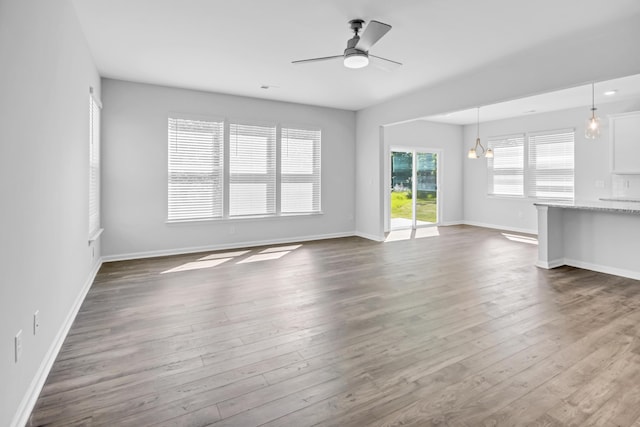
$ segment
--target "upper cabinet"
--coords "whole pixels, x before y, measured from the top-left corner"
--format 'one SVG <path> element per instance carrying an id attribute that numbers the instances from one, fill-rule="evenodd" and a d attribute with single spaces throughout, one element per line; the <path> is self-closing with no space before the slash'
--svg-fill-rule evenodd
<path id="1" fill-rule="evenodd" d="M 610 123 L 611 159 L 611 170 L 613 174 L 640 174 L 640 111 L 613 115 L 609 116 Z"/>

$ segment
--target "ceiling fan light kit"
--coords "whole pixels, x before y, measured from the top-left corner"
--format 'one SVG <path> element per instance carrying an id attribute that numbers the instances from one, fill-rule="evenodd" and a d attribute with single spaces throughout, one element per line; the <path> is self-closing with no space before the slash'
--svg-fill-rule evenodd
<path id="1" fill-rule="evenodd" d="M 403 64 L 384 58 L 369 54 L 370 48 L 382 38 L 392 27 L 389 25 L 373 20 L 369 22 L 361 36 L 360 35 L 365 21 L 361 19 L 354 19 L 349 21 L 350 27 L 354 34 L 352 38 L 348 40 L 347 46 L 342 55 L 338 55 L 293 61 L 292 64 L 297 64 L 339 59 L 343 58 L 343 64 L 346 68 L 357 69 L 367 67 L 370 62 L 369 57 L 375 58 L 384 64 L 390 66 L 398 66 Z"/>
<path id="2" fill-rule="evenodd" d="M 366 53 L 358 52 L 354 52 L 349 54 L 345 54 L 344 59 L 344 66 L 348 68 L 356 69 L 366 67 L 369 63 L 369 59 Z"/>

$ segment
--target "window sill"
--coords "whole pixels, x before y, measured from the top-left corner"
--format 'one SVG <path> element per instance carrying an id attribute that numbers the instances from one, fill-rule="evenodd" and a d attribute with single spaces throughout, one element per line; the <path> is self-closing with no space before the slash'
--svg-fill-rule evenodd
<path id="1" fill-rule="evenodd" d="M 487 198 L 491 199 L 506 200 L 522 201 L 526 201 L 530 199 L 535 200 L 527 196 L 521 195 L 505 195 L 487 194 Z"/>
<path id="2" fill-rule="evenodd" d="M 539 198 L 527 196 L 517 196 L 499 195 L 487 194 L 487 198 L 493 199 L 510 200 L 525 201 L 533 203 L 538 202 L 572 202 L 575 200 L 573 199 L 543 198 Z"/>
<path id="3" fill-rule="evenodd" d="M 266 221 L 277 220 L 285 218 L 297 218 L 321 216 L 325 213 L 321 212 L 305 213 L 290 213 L 275 215 L 260 215 L 244 216 L 220 218 L 206 218 L 196 219 L 174 220 L 166 220 L 165 223 L 170 226 L 177 225 L 183 225 L 205 223 L 238 223 L 252 221 Z"/>
<path id="4" fill-rule="evenodd" d="M 91 244 L 97 240 L 100 236 L 104 230 L 102 227 L 91 234 L 88 239 L 88 243 Z"/>

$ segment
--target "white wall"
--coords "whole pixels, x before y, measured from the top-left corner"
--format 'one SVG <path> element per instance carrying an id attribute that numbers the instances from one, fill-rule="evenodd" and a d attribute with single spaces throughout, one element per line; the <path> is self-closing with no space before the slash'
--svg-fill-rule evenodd
<path id="1" fill-rule="evenodd" d="M 382 104 L 357 112 L 356 169 L 356 232 L 361 235 L 383 237 L 384 196 L 384 184 L 380 126 L 441 113 L 461 110 L 568 87 L 594 80 L 598 81 L 640 73 L 640 55 L 628 54 L 637 50 L 637 42 L 640 38 L 640 27 L 637 23 L 637 15 L 623 21 L 611 23 L 601 28 L 595 28 L 583 33 L 570 35 L 561 40 L 553 40 L 486 65 L 462 76 L 452 76 L 451 79 L 397 98 Z"/>
<path id="2" fill-rule="evenodd" d="M 90 281 L 100 255 L 99 244 L 94 247 L 88 245 L 88 116 L 89 86 L 94 86 L 99 94 L 100 82 L 72 6 L 69 1 L 1 0 L 0 5 L 0 155 L 0 272 L 2 282 L 0 286 L 0 425 L 5 426 L 25 422 L 50 362 L 76 303 Z M 14 335 L 22 329 L 23 353 L 18 363 L 14 362 Z M 33 313 L 40 310 L 41 324 L 37 337 L 32 333 Z"/>
<path id="3" fill-rule="evenodd" d="M 640 110 L 640 100 L 602 104 L 597 106 L 602 126 L 601 137 L 596 140 L 588 140 L 584 138 L 585 123 L 590 114 L 590 106 L 554 112 L 530 115 L 511 119 L 482 123 L 480 127 L 480 138 L 485 142 L 492 136 L 506 135 L 560 129 L 575 128 L 575 199 L 579 201 L 597 200 L 602 197 L 610 197 L 613 193 L 613 177 L 610 172 L 609 153 L 609 131 L 607 115 L 630 111 Z M 464 218 L 467 223 L 537 233 L 537 213 L 533 204 L 536 200 L 527 198 L 509 198 L 491 197 L 487 195 L 487 162 L 485 158 L 477 159 L 469 159 L 464 157 Z M 476 125 L 469 125 L 464 128 L 465 148 L 471 148 L 476 137 Z M 596 181 L 604 181 L 604 188 L 596 188 Z"/>
<path id="4" fill-rule="evenodd" d="M 240 246 L 261 242 L 289 241 L 317 237 L 354 234 L 354 165 L 355 113 L 347 111 L 135 83 L 103 79 L 103 163 L 102 184 L 103 254 L 111 259 L 211 248 Z M 167 224 L 167 119 L 170 112 L 221 117 L 238 120 L 320 126 L 322 130 L 322 215 L 256 219 L 216 220 L 191 223 Z"/>
<path id="5" fill-rule="evenodd" d="M 385 159 L 387 157 L 391 147 L 396 146 L 407 147 L 417 149 L 426 148 L 438 150 L 442 153 L 439 160 L 440 171 L 438 186 L 440 193 L 439 200 L 441 211 L 440 223 L 445 224 L 460 223 L 463 219 L 462 157 L 463 158 L 462 142 L 463 126 L 444 124 L 420 120 L 396 125 L 384 127 L 384 141 Z M 385 188 L 390 188 L 390 162 L 386 161 L 384 167 Z M 388 190 L 385 194 L 385 229 L 388 230 L 389 206 L 389 194 Z"/>

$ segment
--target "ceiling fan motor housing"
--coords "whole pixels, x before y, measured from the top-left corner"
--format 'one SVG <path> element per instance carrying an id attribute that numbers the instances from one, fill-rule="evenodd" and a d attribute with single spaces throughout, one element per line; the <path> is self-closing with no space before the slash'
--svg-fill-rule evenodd
<path id="1" fill-rule="evenodd" d="M 351 28 L 355 33 L 357 37 L 359 31 L 361 30 L 363 25 L 365 21 L 361 19 L 354 19 L 349 21 Z"/>
<path id="2" fill-rule="evenodd" d="M 369 51 L 373 45 L 377 43 L 391 28 L 391 26 L 371 19 L 361 37 L 360 33 L 364 25 L 365 21 L 361 19 L 354 19 L 349 21 L 350 27 L 354 34 L 352 38 L 348 40 L 347 46 L 342 55 L 314 58 L 305 60 L 293 61 L 295 64 L 332 60 L 342 58 L 344 66 L 348 68 L 361 68 L 366 67 L 369 63 Z M 373 56 L 379 61 L 384 61 L 391 64 L 398 65 L 402 65 L 401 63 L 384 58 Z"/>
<path id="3" fill-rule="evenodd" d="M 344 51 L 344 55 L 346 56 L 350 54 L 355 54 L 359 53 L 362 54 L 366 54 L 366 52 L 362 50 L 356 48 L 356 46 L 360 40 L 360 36 L 356 35 L 354 37 L 348 40 L 347 47 Z"/>

